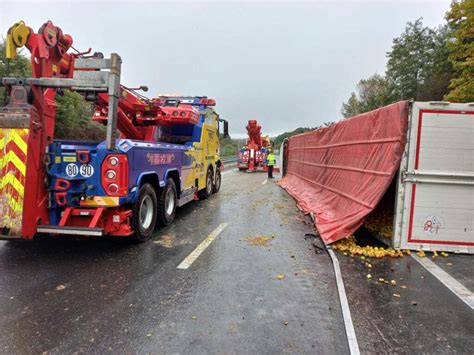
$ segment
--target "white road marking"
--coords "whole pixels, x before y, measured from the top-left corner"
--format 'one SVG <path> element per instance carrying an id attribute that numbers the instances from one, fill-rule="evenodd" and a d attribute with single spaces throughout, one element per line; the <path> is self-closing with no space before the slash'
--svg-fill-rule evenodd
<path id="1" fill-rule="evenodd" d="M 220 175 L 230 174 L 229 173 L 237 171 L 237 169 L 234 169 L 225 171 Z"/>
<path id="2" fill-rule="evenodd" d="M 411 256 L 442 283 L 460 299 L 465 303 L 472 309 L 474 309 L 474 293 L 468 289 L 453 277 L 437 265 L 427 257 L 420 257 L 416 255 L 412 254 Z"/>
<path id="3" fill-rule="evenodd" d="M 350 352 L 351 355 L 359 355 L 360 353 L 359 347 L 353 323 L 352 319 L 342 276 L 340 268 L 339 262 L 336 255 L 330 246 L 325 245 L 326 249 L 328 252 L 331 258 L 334 270 L 338 292 L 339 300 L 343 316 L 343 320 L 347 339 Z M 313 221 L 314 223 L 314 213 L 309 213 Z"/>
<path id="4" fill-rule="evenodd" d="M 179 269 L 188 269 L 197 259 L 202 253 L 214 240 L 226 227 L 229 224 L 225 223 L 222 223 L 188 255 L 177 267 Z"/>
<path id="5" fill-rule="evenodd" d="M 262 183 L 262 185 L 265 185 L 268 181 L 268 179 L 265 179 Z"/>
<path id="6" fill-rule="evenodd" d="M 332 260 L 333 265 L 335 274 L 340 303 L 342 311 L 344 324 L 350 352 L 351 355 L 359 355 L 360 353 L 358 344 L 352 319 L 345 289 L 342 277 L 338 260 L 332 248 L 327 247 L 328 252 Z"/>

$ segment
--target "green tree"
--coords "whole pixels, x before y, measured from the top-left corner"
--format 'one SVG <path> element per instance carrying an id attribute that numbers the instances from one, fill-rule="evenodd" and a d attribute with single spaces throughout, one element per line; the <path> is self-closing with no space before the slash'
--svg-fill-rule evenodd
<path id="1" fill-rule="evenodd" d="M 245 145 L 246 139 L 232 139 L 231 137 L 228 137 L 224 138 L 220 138 L 220 142 L 221 150 L 220 154 L 223 156 L 233 156 L 238 154 L 238 150 L 244 145 Z"/>
<path id="2" fill-rule="evenodd" d="M 31 76 L 31 67 L 29 59 L 20 53 L 15 59 L 8 60 L 5 56 L 5 47 L 4 43 L 0 43 L 0 77 L 26 77 Z M 4 87 L 0 86 L 0 107 L 4 106 L 8 101 L 8 96 Z"/>
<path id="3" fill-rule="evenodd" d="M 352 92 L 347 102 L 342 104 L 342 108 L 341 111 L 342 115 L 346 118 L 354 116 L 359 114 L 363 112 L 361 108 L 360 100 L 358 98 L 356 93 Z"/>
<path id="4" fill-rule="evenodd" d="M 451 65 L 448 59 L 449 54 L 448 43 L 451 33 L 449 26 L 442 26 L 436 29 L 423 26 L 421 17 L 414 22 L 408 22 L 404 32 L 398 37 L 393 40 L 392 50 L 386 54 L 388 58 L 386 77 L 389 83 L 392 98 L 396 100 L 408 99 L 425 100 L 442 100 L 444 95 L 448 92 L 448 87 L 452 72 Z"/>
<path id="5" fill-rule="evenodd" d="M 448 42 L 449 54 L 449 59 L 453 67 L 453 75 L 449 87 L 450 91 L 445 97 L 446 100 L 457 102 L 474 102 L 474 0 L 465 0 L 463 1 L 452 1 L 451 8 L 446 17 L 449 27 L 452 31 L 452 40 Z"/>
<path id="6" fill-rule="evenodd" d="M 429 53 L 431 65 L 426 68 L 426 74 L 416 94 L 416 99 L 422 101 L 441 101 L 449 90 L 449 85 L 452 75 L 452 66 L 449 60 L 449 51 L 448 44 L 452 31 L 448 26 L 444 25 L 434 30 L 433 37 L 433 50 Z"/>
<path id="7" fill-rule="evenodd" d="M 347 102 L 342 104 L 341 114 L 346 118 L 350 117 L 373 110 L 391 103 L 393 99 L 390 93 L 388 81 L 382 76 L 378 74 L 375 74 L 367 79 L 361 79 L 357 85 L 357 93 L 352 92 Z"/>
<path id="8" fill-rule="evenodd" d="M 105 139 L 105 132 L 106 128 L 103 125 L 90 120 L 94 112 L 94 109 L 91 103 L 85 101 L 83 97 L 77 92 L 67 90 L 61 95 L 57 95 L 56 98 L 57 106 L 56 110 L 55 133 L 55 138 L 66 139 L 100 141 Z"/>
<path id="9" fill-rule="evenodd" d="M 303 127 L 299 127 L 294 130 L 289 132 L 285 132 L 272 139 L 273 144 L 275 148 L 275 149 L 279 149 L 282 143 L 285 139 L 298 134 L 304 133 L 313 129 L 314 128 Z"/>
<path id="10" fill-rule="evenodd" d="M 414 22 L 408 22 L 404 32 L 398 37 L 393 40 L 392 50 L 387 54 L 388 58 L 386 76 L 389 82 L 394 97 L 401 99 L 405 99 L 416 98 L 420 87 L 430 72 L 430 68 L 433 64 L 432 54 L 435 46 L 435 31 L 423 25 L 421 17 Z"/>

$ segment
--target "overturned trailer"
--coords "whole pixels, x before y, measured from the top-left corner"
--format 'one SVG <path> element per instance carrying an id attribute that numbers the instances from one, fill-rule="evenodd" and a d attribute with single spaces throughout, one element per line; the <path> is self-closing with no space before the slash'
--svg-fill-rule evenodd
<path id="1" fill-rule="evenodd" d="M 395 248 L 445 251 L 474 253 L 474 104 L 461 104 L 442 102 L 411 102 L 403 101 L 341 121 L 329 127 L 319 129 L 292 137 L 282 145 L 284 176 L 280 184 L 296 199 L 300 209 L 314 214 L 316 226 L 324 241 L 328 244 L 349 236 L 370 220 L 376 213 L 384 213 L 390 217 L 390 232 L 376 236 Z"/>

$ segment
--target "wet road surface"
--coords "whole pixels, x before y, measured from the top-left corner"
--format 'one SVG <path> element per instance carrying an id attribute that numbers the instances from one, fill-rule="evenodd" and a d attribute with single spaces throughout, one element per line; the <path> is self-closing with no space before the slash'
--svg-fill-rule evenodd
<path id="1" fill-rule="evenodd" d="M 152 241 L 137 246 L 125 240 L 97 239 L 49 238 L 25 243 L 0 243 L 0 353 L 103 353 L 302 353 L 347 354 L 348 348 L 331 261 L 326 253 L 318 254 L 305 234 L 313 232 L 309 219 L 297 211 L 293 200 L 262 173 L 249 174 L 230 171 L 224 174 L 222 191 L 205 201 L 194 202 L 178 210 L 176 221 L 172 226 L 159 230 Z M 361 353 L 403 352 L 445 353 L 449 352 L 470 353 L 474 346 L 474 315 L 471 309 L 412 258 L 371 260 L 372 269 L 367 269 L 366 260 L 337 253 Z M 447 258 L 439 257 L 433 261 L 472 291 L 473 256 L 451 255 Z M 176 267 L 223 222 L 228 224 L 187 270 Z M 379 282 L 379 278 L 396 281 L 396 285 Z"/>
<path id="2" fill-rule="evenodd" d="M 158 231 L 152 241 L 138 246 L 122 240 L 54 238 L 25 243 L 0 243 L 0 352 L 7 353 L 119 352 L 124 353 L 282 353 L 287 352 L 310 353 L 348 353 L 347 345 L 331 262 L 327 254 L 316 254 L 310 242 L 304 239 L 304 234 L 313 232 L 307 219 L 297 211 L 293 200 L 271 181 L 265 183 L 265 174 L 244 174 L 233 171 L 224 175 L 221 192 L 205 201 L 194 202 L 180 209 L 173 225 Z M 229 224 L 188 269 L 182 271 L 176 267 L 221 223 Z"/>
<path id="3" fill-rule="evenodd" d="M 474 347 L 474 311 L 410 256 L 399 258 L 369 259 L 362 260 L 360 257 L 338 254 L 354 325 L 361 353 L 454 353 L 471 354 Z M 463 282 L 467 279 L 472 281 L 474 262 L 472 255 L 451 255 L 447 258 L 439 257 L 434 260 L 438 264 L 452 263 L 453 267 L 457 265 L 456 273 L 448 272 L 468 288 L 471 283 Z M 367 262 L 371 264 L 371 268 L 366 267 Z M 371 279 L 367 279 L 367 274 L 372 275 Z M 431 254 L 427 252 L 427 258 L 431 258 Z M 393 279 L 396 285 L 390 284 Z"/>

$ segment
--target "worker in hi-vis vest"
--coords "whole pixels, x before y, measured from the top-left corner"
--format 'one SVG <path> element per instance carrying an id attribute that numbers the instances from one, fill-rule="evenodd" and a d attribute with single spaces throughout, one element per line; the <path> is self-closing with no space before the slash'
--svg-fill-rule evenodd
<path id="1" fill-rule="evenodd" d="M 267 156 L 267 162 L 268 174 L 268 178 L 273 178 L 273 168 L 276 163 L 276 159 L 275 156 L 271 150 Z"/>

